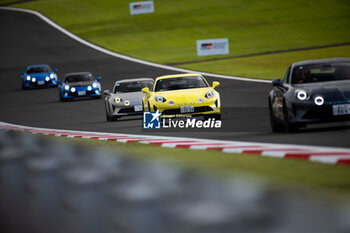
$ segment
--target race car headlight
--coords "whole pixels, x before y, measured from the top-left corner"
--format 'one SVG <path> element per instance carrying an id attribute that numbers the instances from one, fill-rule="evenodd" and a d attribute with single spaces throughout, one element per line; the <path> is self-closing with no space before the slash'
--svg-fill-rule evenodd
<path id="1" fill-rule="evenodd" d="M 31 80 L 32 82 L 36 82 L 36 78 L 33 77 Z"/>
<path id="2" fill-rule="evenodd" d="M 45 79 L 47 81 L 51 80 L 50 79 L 49 76 L 46 76 Z"/>
<path id="3" fill-rule="evenodd" d="M 26 78 L 27 81 L 30 81 L 31 77 L 28 75 Z"/>
<path id="4" fill-rule="evenodd" d="M 319 106 L 324 104 L 324 98 L 320 96 L 318 96 L 314 99 L 314 103 L 317 105 L 319 105 Z"/>
<path id="5" fill-rule="evenodd" d="M 90 87 L 89 85 L 87 88 L 88 91 L 91 91 L 92 89 L 91 85 Z"/>
<path id="6" fill-rule="evenodd" d="M 115 97 L 117 98 L 114 98 L 114 100 L 116 103 L 120 103 L 122 101 L 119 97 Z"/>
<path id="7" fill-rule="evenodd" d="M 306 91 L 302 90 L 296 90 L 296 95 L 299 100 L 303 100 L 302 101 L 307 99 L 307 95 Z"/>
<path id="8" fill-rule="evenodd" d="M 56 76 L 52 73 L 50 75 L 51 80 L 52 79 Z"/>
<path id="9" fill-rule="evenodd" d="M 98 86 L 98 84 L 97 83 L 93 83 L 92 86 L 93 88 L 97 88 Z"/>
<path id="10" fill-rule="evenodd" d="M 67 84 L 66 86 L 65 84 L 64 89 L 68 91 L 69 90 L 69 86 Z"/>
<path id="11" fill-rule="evenodd" d="M 167 103 L 171 106 L 173 106 L 175 104 L 173 100 L 171 100 Z"/>
<path id="12" fill-rule="evenodd" d="M 73 86 L 71 89 L 71 92 L 75 92 L 76 90 Z"/>
<path id="13" fill-rule="evenodd" d="M 212 98 L 214 96 L 214 92 L 212 91 L 210 91 L 206 93 L 205 97 L 208 98 Z"/>
<path id="14" fill-rule="evenodd" d="M 199 103 L 203 103 L 204 101 L 204 99 L 203 98 L 199 98 L 198 101 Z"/>
<path id="15" fill-rule="evenodd" d="M 131 103 L 127 100 L 124 102 L 125 106 L 129 106 L 130 104 Z"/>
<path id="16" fill-rule="evenodd" d="M 164 97 L 160 96 L 155 96 L 155 100 L 158 102 L 165 102 L 166 100 Z"/>

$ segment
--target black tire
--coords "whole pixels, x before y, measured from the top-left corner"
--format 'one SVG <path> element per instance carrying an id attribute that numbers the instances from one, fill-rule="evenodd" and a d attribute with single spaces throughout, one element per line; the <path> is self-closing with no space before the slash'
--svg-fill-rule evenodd
<path id="1" fill-rule="evenodd" d="M 106 110 L 106 119 L 108 122 L 112 121 L 111 117 L 107 112 Z"/>
<path id="2" fill-rule="evenodd" d="M 65 102 L 65 100 L 66 99 L 62 98 L 62 96 L 59 96 L 60 103 L 61 102 Z"/>
<path id="3" fill-rule="evenodd" d="M 283 132 L 285 129 L 283 122 L 275 117 L 273 114 L 273 111 L 270 98 L 268 99 L 269 103 L 269 109 L 270 123 L 272 131 L 273 132 Z"/>
<path id="4" fill-rule="evenodd" d="M 301 126 L 297 123 L 291 123 L 289 120 L 288 112 L 287 109 L 286 104 L 284 99 L 283 103 L 283 107 L 284 121 L 284 128 L 287 133 L 294 133 L 299 131 L 300 127 Z"/>
<path id="5" fill-rule="evenodd" d="M 106 119 L 108 122 L 117 121 L 118 119 L 118 117 L 116 116 L 110 116 L 106 110 Z"/>

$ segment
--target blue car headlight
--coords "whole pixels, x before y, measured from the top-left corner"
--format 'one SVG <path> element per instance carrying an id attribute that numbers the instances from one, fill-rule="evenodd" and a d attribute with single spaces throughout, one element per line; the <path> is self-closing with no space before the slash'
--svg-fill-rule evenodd
<path id="1" fill-rule="evenodd" d="M 71 93 L 72 91 L 74 93 L 76 90 L 75 86 L 74 88 L 73 86 L 71 89 Z"/>
<path id="2" fill-rule="evenodd" d="M 67 92 L 69 90 L 69 86 L 67 85 L 65 85 L 64 88 Z"/>
<path id="3" fill-rule="evenodd" d="M 95 81 L 92 85 L 93 88 L 97 88 L 98 86 L 98 85 Z"/>
<path id="4" fill-rule="evenodd" d="M 91 91 L 92 89 L 91 85 L 90 87 L 89 85 L 87 88 L 88 91 Z"/>
<path id="5" fill-rule="evenodd" d="M 28 76 L 26 76 L 26 80 L 29 81 L 31 80 L 31 78 L 28 74 Z"/>

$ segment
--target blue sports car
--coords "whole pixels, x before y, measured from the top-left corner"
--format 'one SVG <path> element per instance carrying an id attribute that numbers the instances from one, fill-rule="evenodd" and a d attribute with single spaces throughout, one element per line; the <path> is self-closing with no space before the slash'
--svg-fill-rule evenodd
<path id="1" fill-rule="evenodd" d="M 22 85 L 22 89 L 32 88 L 37 87 L 42 87 L 57 86 L 57 74 L 56 76 L 57 69 L 52 70 L 50 66 L 48 65 L 31 65 L 33 66 L 28 66 L 25 72 L 21 72 Z"/>
<path id="2" fill-rule="evenodd" d="M 81 72 L 77 73 L 70 73 L 65 75 L 64 82 L 58 80 L 58 85 L 59 97 L 60 101 L 64 101 L 70 99 L 74 99 L 80 97 L 86 97 L 101 98 L 101 87 L 100 82 L 101 78 L 99 77 L 95 78 L 90 72 Z"/>

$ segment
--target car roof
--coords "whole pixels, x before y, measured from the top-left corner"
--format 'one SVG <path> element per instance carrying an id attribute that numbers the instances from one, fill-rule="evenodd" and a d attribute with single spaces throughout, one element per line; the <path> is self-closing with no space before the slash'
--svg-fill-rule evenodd
<path id="1" fill-rule="evenodd" d="M 171 78 L 184 77 L 197 76 L 201 76 L 202 78 L 202 75 L 198 73 L 187 73 L 185 74 L 180 74 L 170 75 L 160 76 L 156 78 L 156 81 L 160 79 L 166 79 Z"/>
<path id="2" fill-rule="evenodd" d="M 137 78 L 135 79 L 125 79 L 116 81 L 115 84 L 118 83 L 135 82 L 133 81 L 155 81 L 151 78 Z"/>
<path id="3" fill-rule="evenodd" d="M 65 74 L 65 77 L 73 75 L 78 75 L 91 74 L 90 72 L 76 72 L 72 73 L 69 73 Z"/>
<path id="4" fill-rule="evenodd" d="M 335 63 L 346 62 L 350 62 L 350 58 L 328 58 L 330 59 L 325 59 L 311 60 L 307 60 L 294 63 L 293 64 L 292 66 L 294 67 L 294 66 L 311 65 L 315 64 L 330 63 Z"/>
<path id="5" fill-rule="evenodd" d="M 41 64 L 39 65 L 31 65 L 27 67 L 27 69 L 32 68 L 45 67 L 51 67 L 49 65 L 45 64 Z"/>

